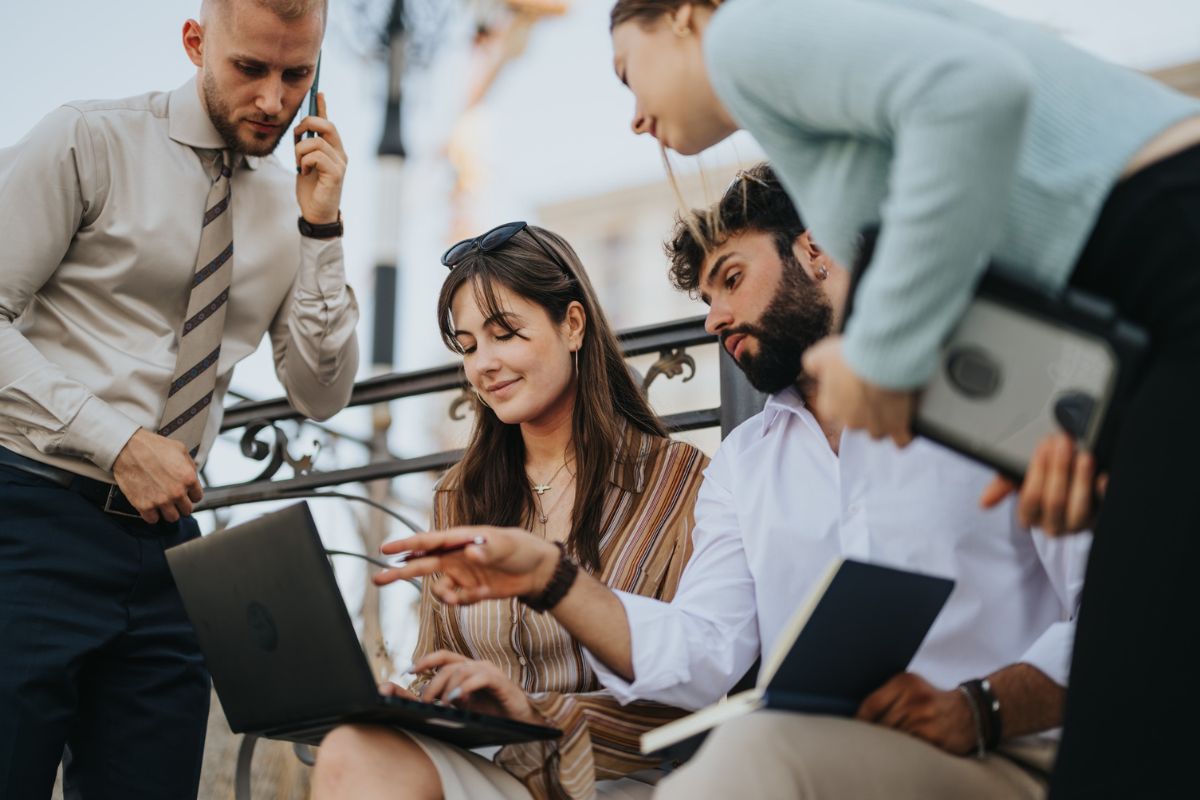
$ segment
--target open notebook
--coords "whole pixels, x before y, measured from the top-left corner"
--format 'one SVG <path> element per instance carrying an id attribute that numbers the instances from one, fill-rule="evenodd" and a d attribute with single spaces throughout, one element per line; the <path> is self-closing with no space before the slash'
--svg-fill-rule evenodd
<path id="1" fill-rule="evenodd" d="M 641 752 L 650 754 L 738 716 L 763 708 L 852 716 L 866 696 L 907 667 L 948 598 L 955 581 L 943 578 L 840 558 L 830 564 L 804 604 L 796 611 L 763 663 L 756 687 L 642 735 Z"/>

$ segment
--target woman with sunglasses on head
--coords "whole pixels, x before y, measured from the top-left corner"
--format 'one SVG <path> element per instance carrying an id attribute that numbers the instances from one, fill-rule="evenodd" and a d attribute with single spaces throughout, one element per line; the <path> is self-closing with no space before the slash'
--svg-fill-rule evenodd
<path id="1" fill-rule="evenodd" d="M 633 129 L 682 154 L 697 154 L 743 127 L 756 137 L 814 233 L 835 260 L 853 264 L 860 231 L 880 224 L 881 235 L 844 336 L 832 336 L 808 351 L 803 366 L 820 387 L 815 403 L 823 414 L 904 444 L 909 438 L 915 392 L 935 369 L 938 348 L 963 312 L 989 260 L 1053 292 L 1069 285 L 1112 301 L 1119 315 L 1149 331 L 1153 350 L 1124 420 L 1095 534 L 1075 646 L 1065 725 L 1052 796 L 1156 796 L 1152 788 L 1185 785 L 1200 695 L 1184 690 L 1164 704 L 1160 687 L 1191 686 L 1200 634 L 1194 620 L 1199 610 L 1188 574 L 1200 554 L 1200 508 L 1192 500 L 1200 433 L 1193 408 L 1200 391 L 1200 104 L 1135 73 L 1093 58 L 1037 27 L 960 0 L 730 0 L 618 0 L 610 15 L 615 70 L 637 98 Z M 1052 532 L 1088 527 L 1094 478 L 1091 458 L 1061 437 L 1040 447 L 1020 492 L 1026 521 Z M 992 502 L 1012 485 L 988 493 Z"/>
<path id="2" fill-rule="evenodd" d="M 438 299 L 438 317 L 445 345 L 462 356 L 465 374 L 475 397 L 475 425 L 463 458 L 436 487 L 433 529 L 484 524 L 520 527 L 559 545 L 561 552 L 559 587 L 572 576 L 567 571 L 585 568 L 613 588 L 669 601 L 690 555 L 693 507 L 707 457 L 688 444 L 670 440 L 633 379 L 578 257 L 565 241 L 553 233 L 517 221 L 451 247 L 442 258 L 450 271 Z M 476 754 L 428 738 L 370 726 L 349 726 L 332 731 L 320 748 L 314 778 L 314 797 L 395 798 L 524 798 L 649 797 L 658 761 L 639 756 L 638 735 L 684 713 L 649 702 L 622 706 L 602 689 L 576 642 L 546 612 L 558 599 L 553 584 L 540 596 L 460 606 L 442 604 L 428 579 L 423 585 L 412 691 L 421 698 L 563 730 L 561 740 L 504 746 L 490 762 Z M 386 584 L 398 576 L 384 572 L 375 581 Z M 407 690 L 388 684 L 382 691 L 403 694 Z"/>

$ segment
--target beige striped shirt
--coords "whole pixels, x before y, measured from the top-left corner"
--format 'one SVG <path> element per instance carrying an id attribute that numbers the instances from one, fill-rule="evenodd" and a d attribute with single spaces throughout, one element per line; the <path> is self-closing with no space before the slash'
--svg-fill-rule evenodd
<path id="1" fill-rule="evenodd" d="M 521 780 L 536 798 L 588 798 L 594 794 L 596 780 L 616 778 L 658 764 L 638 754 L 639 735 L 684 713 L 659 704 L 636 702 L 622 707 L 599 683 L 577 644 L 551 615 L 532 612 L 517 600 L 490 601 L 452 610 L 433 597 L 424 582 L 416 657 L 442 648 L 496 664 L 528 694 L 535 709 L 564 733 L 559 741 L 506 746 L 496 756 L 497 763 Z M 629 427 L 624 451 L 634 456 L 615 459 L 603 513 L 599 578 L 612 588 L 670 601 L 691 552 L 694 502 L 708 458 L 688 444 L 642 434 Z M 433 528 L 451 527 L 452 492 L 457 491 L 457 470 L 451 469 L 436 492 Z M 418 677 L 418 688 L 433 676 L 429 674 Z"/>

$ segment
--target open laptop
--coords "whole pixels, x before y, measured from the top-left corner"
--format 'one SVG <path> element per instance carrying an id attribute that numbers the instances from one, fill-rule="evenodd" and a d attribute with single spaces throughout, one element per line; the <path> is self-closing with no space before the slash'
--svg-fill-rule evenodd
<path id="1" fill-rule="evenodd" d="M 241 525 L 169 549 L 165 554 L 202 649 L 232 731 L 317 745 L 330 729 L 344 723 L 374 723 L 423 734 L 467 748 L 557 738 L 562 731 L 446 706 L 380 695 L 342 598 L 307 504 L 302 502 Z"/>

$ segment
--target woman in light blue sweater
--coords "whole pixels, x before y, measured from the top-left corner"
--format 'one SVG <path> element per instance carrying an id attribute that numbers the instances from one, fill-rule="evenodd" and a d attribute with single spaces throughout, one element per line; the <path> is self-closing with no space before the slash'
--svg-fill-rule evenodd
<path id="1" fill-rule="evenodd" d="M 915 389 L 931 376 L 939 346 L 963 312 L 989 260 L 1056 291 L 1069 284 L 1114 300 L 1121 314 L 1152 333 L 1152 359 L 1126 417 L 1096 534 L 1079 625 L 1063 741 L 1053 787 L 1055 797 L 1140 794 L 1183 776 L 1200 694 L 1188 689 L 1194 669 L 1187 655 L 1200 648 L 1199 604 L 1186 579 L 1200 552 L 1200 507 L 1190 499 L 1200 436 L 1193 405 L 1200 392 L 1200 102 L 1075 49 L 1048 32 L 960 0 L 730 0 L 619 0 L 612 13 L 615 70 L 637 99 L 633 129 L 684 155 L 698 153 L 743 127 L 756 136 L 817 239 L 842 263 L 853 263 L 859 231 L 877 223 L 883 230 L 845 335 L 827 339 L 806 354 L 804 369 L 818 382 L 818 409 L 854 427 L 907 441 Z M 1026 485 L 1023 491 L 1046 528 L 1079 527 L 1087 503 L 1078 492 L 1066 509 L 1036 502 L 1043 487 Z M 1089 459 L 1056 450 L 1057 475 L 1075 472 L 1090 484 Z"/>

